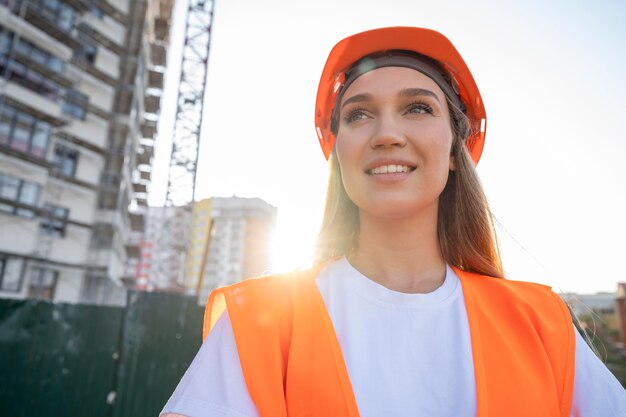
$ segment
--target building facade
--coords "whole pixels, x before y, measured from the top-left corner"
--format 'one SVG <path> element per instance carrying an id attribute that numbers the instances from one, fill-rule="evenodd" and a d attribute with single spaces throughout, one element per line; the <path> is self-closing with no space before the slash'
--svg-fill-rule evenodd
<path id="1" fill-rule="evenodd" d="M 140 236 L 144 227 L 144 218 L 166 57 L 166 53 L 173 0 L 0 0 L 0 297 L 17 298 L 34 297 L 66 302 L 121 304 L 125 303 L 128 258 L 139 256 Z"/>
<path id="2" fill-rule="evenodd" d="M 135 280 L 134 288 L 144 291 L 162 291 L 184 293 L 185 289 L 183 285 L 184 266 L 186 257 L 187 244 L 189 237 L 191 213 L 188 207 L 148 207 L 146 211 L 145 224 L 145 231 L 139 243 L 140 253 L 138 260 L 131 263 L 131 273 Z"/>
<path id="3" fill-rule="evenodd" d="M 195 216 L 192 223 L 191 236 L 188 248 L 190 256 L 186 265 L 185 284 L 188 293 L 197 294 L 201 304 L 205 302 L 208 295 L 212 289 L 240 281 L 246 278 L 262 275 L 270 270 L 270 246 L 277 215 L 277 209 L 259 198 L 241 198 L 237 197 L 217 198 L 196 202 Z"/>
<path id="4" fill-rule="evenodd" d="M 186 292 L 190 294 L 197 294 L 199 291 L 198 285 L 202 283 L 198 278 L 206 266 L 205 260 L 209 249 L 210 239 L 213 224 L 212 219 L 212 199 L 206 199 L 194 203 L 192 214 L 192 221 L 189 235 L 184 275 Z"/>
<path id="5" fill-rule="evenodd" d="M 268 271 L 270 267 L 270 247 L 277 214 L 276 208 L 258 198 L 245 198 L 232 197 L 206 199 L 194 203 L 193 207 L 148 207 L 146 213 L 145 232 L 140 244 L 140 258 L 131 264 L 129 274 L 135 277 L 135 288 L 147 291 L 166 291 L 198 296 L 199 303 L 204 304 L 210 291 L 216 287 L 233 283 L 249 277 L 258 276 Z"/>

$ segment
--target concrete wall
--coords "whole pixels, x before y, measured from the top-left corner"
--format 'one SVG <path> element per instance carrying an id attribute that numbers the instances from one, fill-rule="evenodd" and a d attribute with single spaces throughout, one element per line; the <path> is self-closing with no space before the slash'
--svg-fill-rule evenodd
<path id="1" fill-rule="evenodd" d="M 2 236 L 0 239 L 0 251 L 5 252 L 26 255 L 30 255 L 34 253 L 36 247 L 37 237 L 39 226 L 39 218 L 30 219 L 11 215 L 0 211 L 0 224 Z"/>
<path id="2" fill-rule="evenodd" d="M 91 114 L 88 114 L 85 120 L 73 120 L 73 122 L 62 128 L 61 131 L 66 132 L 71 135 L 79 138 L 102 149 L 106 148 L 108 131 L 108 124 L 101 118 Z"/>

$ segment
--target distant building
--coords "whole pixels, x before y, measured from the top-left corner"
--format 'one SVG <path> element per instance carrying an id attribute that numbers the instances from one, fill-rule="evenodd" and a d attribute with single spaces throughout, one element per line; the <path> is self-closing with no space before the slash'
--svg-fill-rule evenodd
<path id="1" fill-rule="evenodd" d="M 620 341 L 619 332 L 620 325 L 619 310 L 620 303 L 618 294 L 614 293 L 599 293 L 597 294 L 565 294 L 561 296 L 573 312 L 575 317 L 574 318 L 578 325 L 585 330 L 591 340 L 597 338 L 606 344 L 603 349 L 613 348 L 618 345 Z"/>
<path id="2" fill-rule="evenodd" d="M 152 291 L 184 292 L 183 279 L 183 266 L 185 262 L 186 248 L 189 237 L 190 223 L 190 210 L 186 207 L 148 207 L 146 211 L 146 218 L 145 233 L 141 236 L 138 245 L 141 249 L 137 262 L 130 265 L 134 270 L 128 273 L 134 277 L 134 288 L 139 290 Z"/>
<path id="3" fill-rule="evenodd" d="M 616 299 L 616 311 L 617 319 L 622 346 L 626 348 L 626 283 L 618 283 L 618 287 Z"/>
<path id="4" fill-rule="evenodd" d="M 276 223 L 277 209 L 258 198 L 247 198 L 232 197 L 228 198 L 213 198 L 196 203 L 195 214 L 191 236 L 185 281 L 188 293 L 196 293 L 199 285 L 199 303 L 203 303 L 211 290 L 219 286 L 230 284 L 249 277 L 261 275 L 270 268 L 270 240 Z M 207 253 L 203 277 L 200 284 L 198 282 L 202 268 L 203 253 Z"/>
<path id="5" fill-rule="evenodd" d="M 567 302 L 570 307 L 577 316 L 581 316 L 593 314 L 598 315 L 606 315 L 615 314 L 615 307 L 616 293 L 582 294 L 570 294 L 572 293 L 560 295 L 562 299 Z"/>
<path id="6" fill-rule="evenodd" d="M 31 297 L 51 299 L 56 301 L 107 304 L 125 303 L 125 272 L 128 259 L 139 255 L 138 240 L 132 236 L 142 231 L 154 147 L 173 0 L 105 0 L 93 1 L 71 0 L 0 0 L 0 297 L 22 298 Z"/>
<path id="7" fill-rule="evenodd" d="M 212 223 L 212 198 L 196 202 L 193 206 L 193 210 L 191 227 L 185 269 L 185 286 L 189 294 L 197 294 L 197 285 L 200 283 L 198 279 L 200 275 L 203 264 L 203 260 L 208 249 Z"/>

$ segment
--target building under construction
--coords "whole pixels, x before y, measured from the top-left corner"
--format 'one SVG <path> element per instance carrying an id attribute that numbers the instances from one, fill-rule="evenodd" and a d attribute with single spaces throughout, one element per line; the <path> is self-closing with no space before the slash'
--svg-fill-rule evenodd
<path id="1" fill-rule="evenodd" d="M 227 285 L 269 272 L 271 265 L 271 240 L 276 222 L 277 208 L 258 198 L 227 197 L 229 198 L 215 198 L 194 203 L 201 209 L 195 210 L 189 240 L 184 284 L 188 293 L 198 294 L 200 304 L 205 302 L 211 290 L 217 287 Z"/>
<path id="2" fill-rule="evenodd" d="M 35 297 L 67 302 L 120 304 L 125 302 L 125 283 L 127 259 L 139 256 L 139 243 L 133 236 L 144 229 L 144 217 L 164 75 L 173 0 L 0 0 L 0 297 Z"/>
<path id="3" fill-rule="evenodd" d="M 200 304 L 204 304 L 210 291 L 217 287 L 234 283 L 241 280 L 268 272 L 271 267 L 270 250 L 278 209 L 258 198 L 215 197 L 195 202 L 192 207 L 148 207 L 146 219 L 146 230 L 142 244 L 141 258 L 135 265 L 135 275 L 139 289 L 185 293 L 198 296 Z M 163 224 L 169 224 L 169 228 L 164 231 Z"/>

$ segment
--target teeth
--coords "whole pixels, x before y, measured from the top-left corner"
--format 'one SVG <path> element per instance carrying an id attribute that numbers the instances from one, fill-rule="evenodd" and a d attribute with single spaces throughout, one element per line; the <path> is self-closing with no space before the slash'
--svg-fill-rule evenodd
<path id="1" fill-rule="evenodd" d="M 380 166 L 375 168 L 370 171 L 373 174 L 400 173 L 403 172 L 407 172 L 411 169 L 407 166 L 403 165 L 386 165 L 384 166 Z"/>

